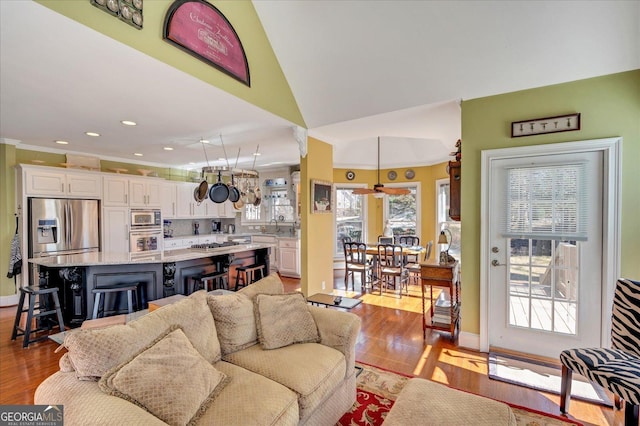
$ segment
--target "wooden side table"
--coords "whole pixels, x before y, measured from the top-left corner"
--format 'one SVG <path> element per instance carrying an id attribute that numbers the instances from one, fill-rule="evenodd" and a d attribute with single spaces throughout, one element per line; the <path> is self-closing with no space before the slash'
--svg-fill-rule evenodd
<path id="1" fill-rule="evenodd" d="M 420 263 L 421 275 L 422 301 L 423 325 L 423 337 L 426 338 L 426 328 L 450 332 L 452 340 L 456 338 L 456 328 L 459 329 L 460 309 L 461 304 L 460 297 L 459 263 L 456 261 L 452 263 L 445 264 L 441 264 L 436 261 L 426 261 Z M 448 310 L 449 317 L 448 320 L 438 319 L 434 320 L 434 313 L 433 287 L 439 287 L 449 290 L 449 294 L 451 305 Z M 425 302 L 426 288 L 430 299 L 430 307 L 427 312 Z M 429 315 L 429 324 L 427 324 L 427 315 Z"/>

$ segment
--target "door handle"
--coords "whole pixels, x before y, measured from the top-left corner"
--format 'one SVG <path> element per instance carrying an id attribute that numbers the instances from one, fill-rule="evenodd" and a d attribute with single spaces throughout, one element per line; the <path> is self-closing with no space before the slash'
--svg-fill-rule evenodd
<path id="1" fill-rule="evenodd" d="M 493 259 L 491 263 L 491 265 L 495 267 L 496 266 L 505 266 L 505 264 L 501 264 L 497 259 Z"/>

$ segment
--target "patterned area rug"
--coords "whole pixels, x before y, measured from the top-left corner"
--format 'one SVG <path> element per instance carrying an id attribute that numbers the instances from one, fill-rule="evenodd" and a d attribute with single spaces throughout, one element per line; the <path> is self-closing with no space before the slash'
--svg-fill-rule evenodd
<path id="1" fill-rule="evenodd" d="M 364 369 L 357 379 L 357 400 L 350 411 L 341 418 L 337 425 L 342 426 L 358 426 L 362 425 L 377 426 L 382 424 L 398 395 L 410 377 L 364 364 L 356 363 Z M 518 426 L 558 426 L 581 425 L 581 423 L 571 421 L 555 416 L 532 411 L 522 407 L 510 405 L 516 417 Z"/>

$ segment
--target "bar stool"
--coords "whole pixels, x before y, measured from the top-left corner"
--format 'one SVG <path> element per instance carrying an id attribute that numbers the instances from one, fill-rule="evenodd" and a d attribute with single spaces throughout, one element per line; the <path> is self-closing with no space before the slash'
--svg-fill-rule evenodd
<path id="1" fill-rule="evenodd" d="M 30 334 L 45 330 L 51 330 L 54 325 L 50 324 L 54 321 L 50 316 L 56 315 L 57 323 L 61 332 L 65 331 L 58 295 L 58 288 L 54 287 L 48 288 L 43 288 L 35 286 L 26 286 L 20 288 L 20 297 L 16 314 L 11 340 L 15 340 L 19 336 L 24 336 L 23 343 L 23 348 L 27 348 L 30 343 L 46 339 L 49 336 L 43 336 L 32 339 Z M 24 329 L 19 326 L 21 314 L 28 311 L 25 327 Z M 24 310 L 24 301 L 27 294 L 29 294 L 29 307 Z M 48 302 L 42 298 L 48 295 L 52 300 L 54 308 L 49 310 L 51 301 Z M 40 324 L 37 324 L 37 328 L 32 330 L 32 324 L 34 319 L 40 319 Z M 44 328 L 42 326 L 46 322 L 48 327 Z M 34 314 L 34 310 L 40 311 Z"/>
<path id="2" fill-rule="evenodd" d="M 133 299 L 134 293 L 136 293 L 138 289 L 138 282 L 133 284 L 122 284 L 92 289 L 92 293 L 94 294 L 94 299 L 92 319 L 98 318 L 101 299 L 101 297 L 104 293 L 105 296 L 102 302 L 103 307 L 102 311 L 104 317 L 106 298 L 107 294 L 115 293 L 116 295 L 115 307 L 117 308 L 119 301 L 119 297 L 121 293 L 126 292 L 127 296 L 128 314 L 133 313 Z"/>
<path id="3" fill-rule="evenodd" d="M 240 281 L 242 278 L 242 286 L 244 287 L 258 280 L 256 277 L 256 272 L 260 272 L 260 279 L 264 278 L 265 269 L 265 265 L 261 264 L 253 264 L 246 266 L 240 266 L 236 268 L 237 273 L 236 277 L 235 286 L 234 290 L 238 291 L 238 286 L 240 285 Z"/>
<path id="4" fill-rule="evenodd" d="M 228 276 L 226 271 L 218 271 L 206 274 L 198 274 L 185 277 L 185 286 L 188 295 L 205 287 L 209 292 L 218 288 L 224 289 L 228 288 Z"/>

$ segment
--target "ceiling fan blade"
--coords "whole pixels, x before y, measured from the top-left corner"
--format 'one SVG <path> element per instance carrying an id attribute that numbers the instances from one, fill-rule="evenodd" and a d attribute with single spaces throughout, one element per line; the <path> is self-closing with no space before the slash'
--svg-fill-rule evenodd
<path id="1" fill-rule="evenodd" d="M 394 195 L 406 195 L 410 193 L 410 190 L 405 188 L 398 188 L 380 187 L 378 190 L 387 194 Z"/>
<path id="2" fill-rule="evenodd" d="M 364 195 L 371 194 L 377 192 L 372 189 L 366 188 L 355 188 L 352 193 L 352 194 L 359 195 Z"/>

